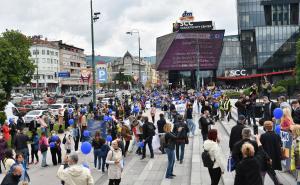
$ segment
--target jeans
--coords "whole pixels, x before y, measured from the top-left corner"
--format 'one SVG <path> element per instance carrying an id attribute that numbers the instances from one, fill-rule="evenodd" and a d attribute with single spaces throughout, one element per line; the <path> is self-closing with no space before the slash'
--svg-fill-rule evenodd
<path id="1" fill-rule="evenodd" d="M 44 167 L 47 165 L 46 161 L 47 155 L 47 151 L 46 151 L 42 153 L 42 162 L 41 166 Z"/>
<path id="2" fill-rule="evenodd" d="M 219 183 L 219 181 L 221 177 L 221 168 L 219 167 L 217 168 L 210 168 L 208 169 L 209 171 L 210 176 L 211 180 L 211 185 L 218 185 Z"/>
<path id="3" fill-rule="evenodd" d="M 101 149 L 94 149 L 94 167 L 97 168 L 97 163 L 98 165 L 98 169 L 100 169 L 101 165 L 101 159 L 100 155 Z M 98 164 L 97 162 L 98 160 Z"/>
<path id="4" fill-rule="evenodd" d="M 167 170 L 166 174 L 166 178 L 170 177 L 173 173 L 173 169 L 175 161 L 175 154 L 174 150 L 167 148 L 165 148 L 166 154 L 167 152 L 168 162 Z"/>
<path id="5" fill-rule="evenodd" d="M 184 157 L 185 143 L 176 143 L 176 159 L 182 161 Z M 179 154 L 180 152 L 180 156 Z"/>
<path id="6" fill-rule="evenodd" d="M 34 145 L 31 145 L 31 162 L 34 163 L 34 155 L 36 159 L 36 162 L 39 162 L 38 150 L 34 148 Z"/>
<path id="7" fill-rule="evenodd" d="M 152 141 L 153 137 L 151 137 L 153 136 L 149 137 L 145 140 L 143 150 L 143 158 L 145 158 L 146 154 L 146 145 L 148 145 L 150 151 L 151 157 L 154 157 L 153 149 L 152 145 Z"/>
<path id="8" fill-rule="evenodd" d="M 51 154 L 52 158 L 53 165 L 56 165 L 61 163 L 61 150 L 55 147 L 55 148 L 50 149 Z"/>
<path id="9" fill-rule="evenodd" d="M 193 119 L 187 119 L 187 122 L 189 129 L 193 136 L 195 135 L 195 125 L 193 121 Z"/>
<path id="10" fill-rule="evenodd" d="M 207 141 L 208 135 L 208 133 L 202 132 L 201 132 L 203 139 L 203 143 L 206 139 Z"/>

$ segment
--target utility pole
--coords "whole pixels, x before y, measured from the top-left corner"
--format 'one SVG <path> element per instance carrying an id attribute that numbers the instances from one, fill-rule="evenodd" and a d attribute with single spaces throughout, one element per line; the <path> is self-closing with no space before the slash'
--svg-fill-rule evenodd
<path id="1" fill-rule="evenodd" d="M 98 15 L 100 15 L 100 12 L 95 12 L 94 14 L 93 9 L 93 4 L 92 0 L 90 0 L 91 16 L 91 31 L 92 47 L 92 67 L 93 83 L 92 87 L 93 95 L 93 102 L 95 106 L 96 104 L 96 77 L 95 66 L 94 45 L 94 29 L 93 25 L 95 21 L 96 22 L 99 18 Z"/>
<path id="2" fill-rule="evenodd" d="M 197 91 L 200 91 L 200 46 L 198 38 L 197 41 Z"/>

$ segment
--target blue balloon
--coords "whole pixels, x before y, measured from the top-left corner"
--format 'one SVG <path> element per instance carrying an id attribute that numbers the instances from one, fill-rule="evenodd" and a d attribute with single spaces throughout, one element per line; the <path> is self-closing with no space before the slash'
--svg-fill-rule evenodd
<path id="1" fill-rule="evenodd" d="M 109 109 L 108 112 L 110 114 L 112 114 L 113 110 L 112 112 L 112 109 Z"/>
<path id="2" fill-rule="evenodd" d="M 273 112 L 275 118 L 277 119 L 281 119 L 281 118 L 283 115 L 283 110 L 280 108 L 276 108 Z"/>
<path id="3" fill-rule="evenodd" d="M 111 135 L 107 135 L 106 140 L 107 142 L 111 142 L 112 140 L 112 136 Z"/>
<path id="4" fill-rule="evenodd" d="M 49 146 L 51 147 L 49 148 L 54 148 L 55 146 L 55 142 L 50 142 Z"/>
<path id="5" fill-rule="evenodd" d="M 142 148 L 144 147 L 144 142 L 140 141 L 139 143 L 138 141 L 138 146 Z"/>
<path id="6" fill-rule="evenodd" d="M 217 110 L 219 107 L 219 103 L 214 103 L 214 106 Z"/>
<path id="7" fill-rule="evenodd" d="M 279 135 L 280 135 L 280 132 L 281 128 L 280 124 L 279 124 L 275 126 L 275 133 Z"/>
<path id="8" fill-rule="evenodd" d="M 55 142 L 60 138 L 56 135 L 52 137 L 52 140 Z"/>
<path id="9" fill-rule="evenodd" d="M 82 153 L 86 155 L 89 154 L 92 148 L 91 144 L 88 142 L 83 142 L 81 146 L 81 149 Z"/>
<path id="10" fill-rule="evenodd" d="M 9 123 L 12 124 L 14 123 L 14 119 L 13 118 L 9 118 Z"/>
<path id="11" fill-rule="evenodd" d="M 83 135 L 85 137 L 89 137 L 90 136 L 90 132 L 88 130 L 84 130 Z"/>
<path id="12" fill-rule="evenodd" d="M 109 116 L 108 119 L 108 121 L 112 121 L 113 120 L 111 116 Z"/>
<path id="13" fill-rule="evenodd" d="M 86 112 L 86 109 L 84 108 L 83 108 L 79 111 L 83 114 L 87 113 Z"/>
<path id="14" fill-rule="evenodd" d="M 72 114 L 73 113 L 73 109 L 69 108 L 68 111 L 69 114 Z"/>
<path id="15" fill-rule="evenodd" d="M 103 119 L 105 122 L 109 121 L 109 116 L 105 115 Z"/>
<path id="16" fill-rule="evenodd" d="M 70 126 L 74 124 L 74 119 L 70 119 L 68 122 Z"/>

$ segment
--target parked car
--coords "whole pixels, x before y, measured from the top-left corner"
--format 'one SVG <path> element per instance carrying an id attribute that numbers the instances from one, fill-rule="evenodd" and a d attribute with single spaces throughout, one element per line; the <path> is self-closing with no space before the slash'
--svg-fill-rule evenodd
<path id="1" fill-rule="evenodd" d="M 63 104 L 57 104 L 59 103 L 55 104 L 49 105 L 48 110 L 50 113 L 56 117 L 58 116 L 59 111 L 66 108 L 67 107 L 69 106 L 66 104 L 61 103 Z"/>
<path id="2" fill-rule="evenodd" d="M 48 111 L 46 110 L 31 110 L 33 111 L 29 111 L 24 117 L 25 124 L 28 125 L 30 122 L 35 120 L 42 115 L 46 114 Z"/>
<path id="3" fill-rule="evenodd" d="M 32 105 L 34 109 L 47 109 L 48 105 L 43 101 L 33 101 L 31 105 Z"/>
<path id="4" fill-rule="evenodd" d="M 33 110 L 33 106 L 31 105 L 21 105 L 17 107 L 19 111 L 21 116 L 23 116 L 30 111 Z"/>
<path id="5" fill-rule="evenodd" d="M 76 97 L 74 96 L 65 96 L 63 99 L 63 103 L 68 104 L 69 102 L 69 104 L 73 103 L 77 103 L 78 101 Z"/>
<path id="6" fill-rule="evenodd" d="M 44 100 L 48 105 L 53 104 L 57 103 L 56 102 L 56 99 L 52 97 L 47 97 L 45 98 L 44 99 Z"/>

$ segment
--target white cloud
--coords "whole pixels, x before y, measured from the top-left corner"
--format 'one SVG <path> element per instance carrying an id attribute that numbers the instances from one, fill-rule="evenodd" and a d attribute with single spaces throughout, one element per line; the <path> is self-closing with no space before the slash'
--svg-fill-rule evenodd
<path id="1" fill-rule="evenodd" d="M 121 56 L 128 50 L 136 56 L 138 53 L 137 35 L 126 35 L 125 32 L 137 28 L 140 32 L 141 40 L 142 56 L 155 55 L 156 45 L 156 37 L 172 32 L 172 23 L 178 19 L 184 10 L 193 12 L 196 20 L 210 20 L 214 21 L 218 29 L 225 29 L 228 35 L 237 33 L 236 10 L 235 0 L 216 0 L 214 1 L 202 0 L 113 0 L 94 0 L 94 11 L 101 12 L 100 19 L 94 24 L 95 36 L 95 44 L 96 54 L 116 56 Z M 52 40 L 62 40 L 66 43 L 74 45 L 78 47 L 84 48 L 87 54 L 91 53 L 90 13 L 90 0 L 53 0 L 49 1 L 41 0 L 5 0 L 1 2 L 0 11 L 0 28 L 2 33 L 6 29 L 16 29 L 20 30 L 25 34 L 32 35 L 39 34 Z"/>

